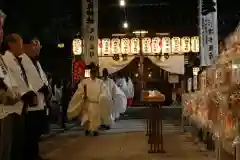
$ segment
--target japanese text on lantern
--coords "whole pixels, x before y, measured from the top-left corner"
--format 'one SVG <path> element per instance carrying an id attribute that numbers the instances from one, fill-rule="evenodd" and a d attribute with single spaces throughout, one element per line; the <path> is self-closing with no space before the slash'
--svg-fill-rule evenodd
<path id="1" fill-rule="evenodd" d="M 161 39 L 158 37 L 154 37 L 152 40 L 152 52 L 155 53 L 160 53 L 161 51 L 161 45 L 160 47 Z"/>
<path id="2" fill-rule="evenodd" d="M 73 46 L 72 51 L 75 56 L 76 55 L 81 55 L 82 51 L 82 40 L 80 39 L 74 39 L 72 43 L 72 48 Z"/>
<path id="3" fill-rule="evenodd" d="M 147 54 L 151 53 L 151 38 L 143 38 L 142 43 L 142 49 L 143 53 L 146 53 L 144 54 L 149 53 Z"/>
<path id="4" fill-rule="evenodd" d="M 120 39 L 116 38 L 113 38 L 111 41 L 111 46 L 112 52 L 110 53 L 114 54 L 118 54 L 121 53 L 120 43 Z"/>
<path id="5" fill-rule="evenodd" d="M 194 52 L 199 52 L 199 37 L 197 36 L 193 37 L 191 39 L 191 51 Z"/>
<path id="6" fill-rule="evenodd" d="M 140 42 L 139 38 L 132 38 L 131 41 L 131 53 L 134 54 L 139 54 L 140 52 Z"/>
<path id="7" fill-rule="evenodd" d="M 178 37 L 173 37 L 172 40 L 172 53 L 180 53 L 181 51 L 181 44 L 180 46 L 181 42 L 181 39 Z"/>
<path id="8" fill-rule="evenodd" d="M 121 39 L 121 48 L 122 54 L 128 54 L 130 51 L 130 40 L 128 38 L 125 38 Z"/>
<path id="9" fill-rule="evenodd" d="M 190 37 L 182 37 L 181 42 L 182 53 L 187 53 L 191 51 L 191 42 Z"/>
<path id="10" fill-rule="evenodd" d="M 162 40 L 162 51 L 163 55 L 165 53 L 171 53 L 171 39 L 168 37 L 163 37 Z"/>
<path id="11" fill-rule="evenodd" d="M 94 28 L 95 29 L 93 24 L 95 23 L 94 14 L 94 7 L 93 0 L 87 0 L 87 25 L 88 23 L 87 29 L 86 27 L 88 34 L 89 32 L 89 36 L 88 39 L 89 37 L 88 43 L 89 41 L 89 53 L 90 57 L 94 57 L 95 47 L 95 38 L 96 38 L 94 34 L 95 34 Z"/>
<path id="12" fill-rule="evenodd" d="M 103 55 L 107 55 L 110 54 L 110 50 L 111 46 L 110 39 L 106 38 L 102 39 L 102 53 Z"/>

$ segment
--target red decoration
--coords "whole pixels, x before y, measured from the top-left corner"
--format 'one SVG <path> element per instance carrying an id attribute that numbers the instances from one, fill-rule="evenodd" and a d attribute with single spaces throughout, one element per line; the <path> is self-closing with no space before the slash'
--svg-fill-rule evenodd
<path id="1" fill-rule="evenodd" d="M 84 77 L 85 72 L 85 68 L 86 66 L 84 62 L 85 61 L 79 60 L 73 60 L 72 65 L 73 63 L 73 71 L 72 76 L 73 74 L 73 79 L 74 83 L 76 83 L 82 78 L 80 77 Z"/>

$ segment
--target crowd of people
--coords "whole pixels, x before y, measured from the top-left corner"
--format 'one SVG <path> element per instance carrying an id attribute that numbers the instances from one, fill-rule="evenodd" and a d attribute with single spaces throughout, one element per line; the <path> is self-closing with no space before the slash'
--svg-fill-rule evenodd
<path id="1" fill-rule="evenodd" d="M 18 159 L 31 160 L 40 160 L 42 159 L 39 154 L 39 146 L 38 144 L 40 137 L 46 128 L 47 124 L 46 117 L 46 111 L 45 107 L 51 96 L 51 91 L 49 87 L 47 78 L 38 60 L 41 48 L 40 41 L 34 36 L 30 36 L 22 37 L 17 34 L 13 33 L 8 35 L 4 38 L 4 44 L 6 45 L 6 49 L 3 54 L 0 55 L 0 128 L 0 160 L 14 160 Z M 2 11 L 0 11 L 0 40 L 2 43 L 3 37 L 3 31 L 4 15 Z"/>
<path id="2" fill-rule="evenodd" d="M 72 88 L 70 82 L 53 83 L 51 78 L 49 79 L 43 70 L 39 61 L 39 56 L 41 48 L 40 41 L 34 36 L 21 36 L 15 33 L 12 33 L 3 38 L 3 26 L 5 17 L 4 13 L 0 10 L 0 44 L 4 42 L 6 49 L 0 56 L 0 160 L 15 160 L 19 159 L 30 160 L 42 160 L 39 151 L 39 140 L 42 134 L 48 130 L 49 122 L 49 112 L 55 113 L 50 109 L 59 108 L 62 116 L 62 122 L 63 128 L 68 119 L 73 117 L 68 114 L 75 99 L 80 103 L 82 95 L 86 105 L 81 110 L 76 117 L 81 117 L 80 122 L 86 126 L 86 135 L 98 135 L 100 129 L 110 129 L 113 122 L 119 119 L 121 113 L 124 113 L 128 104 L 130 104 L 134 95 L 133 83 L 129 77 L 126 78 L 119 76 L 116 81 L 110 79 L 107 69 L 103 69 L 103 78 L 98 77 L 98 71 L 96 67 L 91 69 L 91 77 L 83 79 L 79 84 L 75 93 L 72 98 Z M 127 98 L 130 101 L 127 103 Z"/>

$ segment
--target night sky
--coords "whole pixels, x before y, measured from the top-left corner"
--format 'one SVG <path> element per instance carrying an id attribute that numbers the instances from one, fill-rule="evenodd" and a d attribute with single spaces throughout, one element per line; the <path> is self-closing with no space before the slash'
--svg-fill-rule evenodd
<path id="1" fill-rule="evenodd" d="M 12 0 L 1 0 L 0 5 L 1 7 L 8 16 L 6 22 L 5 30 L 7 33 L 16 31 L 27 32 L 33 32 L 49 43 L 54 42 L 58 39 L 71 39 L 75 34 L 81 30 L 81 0 Z M 197 34 L 198 11 L 197 10 L 197 0 L 184 0 L 180 1 L 176 0 L 127 0 L 126 16 L 130 26 L 130 30 L 139 29 L 145 29 L 151 32 L 169 32 L 175 34 Z M 125 19 L 124 11 L 119 6 L 119 0 L 99 0 L 99 36 L 102 37 L 110 35 L 113 33 L 125 32 L 122 28 L 122 23 Z M 221 0 L 218 5 L 219 9 L 220 23 L 224 20 L 225 24 L 221 24 L 221 28 L 228 26 L 235 25 L 238 18 L 236 16 L 239 11 L 238 6 L 234 0 L 229 3 L 225 0 Z"/>
<path id="2" fill-rule="evenodd" d="M 4 29 L 6 34 L 14 32 L 20 33 L 24 35 L 29 34 L 33 34 L 39 37 L 43 45 L 42 56 L 42 62 L 44 66 L 48 71 L 53 72 L 57 70 L 61 76 L 63 72 L 71 74 L 71 67 L 63 67 L 66 66 L 70 66 L 71 62 L 71 42 L 77 33 L 81 31 L 81 0 L 0 0 L 0 7 L 7 15 Z M 109 37 L 112 33 L 127 32 L 131 32 L 136 29 L 143 29 L 147 30 L 151 33 L 160 32 L 168 32 L 175 36 L 187 35 L 191 36 L 198 35 L 198 21 L 197 0 L 127 0 L 126 15 L 129 25 L 129 30 L 122 30 L 122 24 L 125 19 L 125 14 L 123 9 L 119 7 L 119 0 L 99 0 L 99 37 Z M 227 0 L 218 0 L 219 18 L 219 29 L 220 37 L 224 37 L 234 30 L 239 20 L 240 9 L 237 0 L 225 1 Z M 64 42 L 66 47 L 63 49 L 57 49 L 57 43 Z M 62 70 L 59 71 L 58 67 L 60 67 L 63 66 Z M 54 61 L 55 67 L 52 67 Z"/>

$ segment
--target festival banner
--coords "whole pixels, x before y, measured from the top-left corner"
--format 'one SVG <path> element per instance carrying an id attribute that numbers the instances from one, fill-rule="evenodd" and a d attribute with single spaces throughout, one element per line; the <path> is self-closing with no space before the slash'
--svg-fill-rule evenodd
<path id="1" fill-rule="evenodd" d="M 83 54 L 84 60 L 87 65 L 91 63 L 92 62 L 96 64 L 98 64 L 98 0 L 82 0 L 82 11 L 83 19 L 82 17 L 83 23 L 82 22 L 83 30 Z"/>
<path id="2" fill-rule="evenodd" d="M 217 12 L 213 12 L 206 14 L 208 15 L 202 15 L 202 8 L 203 0 L 199 0 L 199 15 L 200 33 L 200 41 L 201 45 L 200 54 L 201 62 L 201 66 L 208 66 L 212 65 L 217 58 L 219 54 L 218 51 L 218 30 L 217 11 L 217 7 L 215 7 L 216 11 Z M 212 1 L 215 3 L 218 1 L 214 0 Z"/>

